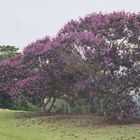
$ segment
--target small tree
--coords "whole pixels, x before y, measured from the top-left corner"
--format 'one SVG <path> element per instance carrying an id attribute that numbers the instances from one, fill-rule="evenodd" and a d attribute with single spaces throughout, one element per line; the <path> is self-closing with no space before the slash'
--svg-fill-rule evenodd
<path id="1" fill-rule="evenodd" d="M 18 50 L 19 49 L 14 46 L 8 46 L 10 45 L 7 46 L 3 45 L 5 46 L 0 46 L 0 61 L 8 58 L 16 55 L 19 54 Z"/>

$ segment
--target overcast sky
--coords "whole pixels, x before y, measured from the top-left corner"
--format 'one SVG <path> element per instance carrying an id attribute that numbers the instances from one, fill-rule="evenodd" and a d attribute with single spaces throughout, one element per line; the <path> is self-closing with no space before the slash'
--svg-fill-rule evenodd
<path id="1" fill-rule="evenodd" d="M 15 45 L 15 46 L 20 48 L 21 49 L 37 39 L 43 38 L 47 35 L 51 36 L 52 38 L 57 33 L 59 29 L 71 19 L 78 19 L 78 18 L 94 12 L 101 12 L 99 11 L 106 12 L 120 11 L 122 10 L 132 12 L 139 12 L 140 10 L 140 0 L 0 0 L 0 45 Z"/>

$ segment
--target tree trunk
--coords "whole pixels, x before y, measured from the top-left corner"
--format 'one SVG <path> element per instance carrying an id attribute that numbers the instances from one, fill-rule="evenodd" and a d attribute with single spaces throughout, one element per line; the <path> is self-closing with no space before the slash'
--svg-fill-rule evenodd
<path id="1" fill-rule="evenodd" d="M 47 111 L 46 110 L 46 108 L 50 101 L 51 101 L 51 97 L 49 97 L 49 98 L 46 102 L 45 104 L 44 102 L 43 108 L 43 112 Z"/>
<path id="2" fill-rule="evenodd" d="M 54 104 L 56 100 L 55 96 L 54 98 L 53 96 L 53 101 L 50 107 L 47 111 L 47 113 L 50 113 L 51 110 L 54 105 Z"/>

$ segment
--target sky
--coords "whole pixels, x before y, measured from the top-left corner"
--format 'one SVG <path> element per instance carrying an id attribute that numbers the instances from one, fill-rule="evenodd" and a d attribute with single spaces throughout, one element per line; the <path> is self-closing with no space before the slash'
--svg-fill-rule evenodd
<path id="1" fill-rule="evenodd" d="M 140 0 L 0 0 L 0 45 L 13 45 L 17 47 L 21 50 L 29 44 L 34 41 L 38 39 L 44 38 L 46 36 L 54 37 L 57 33 L 66 23 L 72 19 L 78 20 L 80 18 L 78 17 L 83 17 L 88 14 L 95 13 L 93 12 L 99 13 L 97 12 L 109 13 L 115 11 L 121 11 L 123 10 L 127 12 L 136 12 L 134 13 L 140 12 Z"/>

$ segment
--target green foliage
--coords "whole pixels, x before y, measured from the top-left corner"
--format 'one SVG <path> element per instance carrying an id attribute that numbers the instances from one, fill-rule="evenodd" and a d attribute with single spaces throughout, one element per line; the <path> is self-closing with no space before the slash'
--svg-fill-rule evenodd
<path id="1" fill-rule="evenodd" d="M 139 110 L 136 114 L 136 117 L 140 118 L 140 112 Z"/>
<path id="2" fill-rule="evenodd" d="M 14 46 L 8 46 L 10 45 L 7 46 L 3 45 L 5 46 L 0 46 L 0 61 L 5 59 L 16 55 L 20 53 L 18 53 L 18 48 L 17 48 Z"/>
<path id="3" fill-rule="evenodd" d="M 36 105 L 32 104 L 31 102 L 27 102 L 27 104 L 25 108 L 23 108 L 27 111 L 34 111 L 32 112 L 36 111 L 39 111 L 41 109 Z"/>
<path id="4" fill-rule="evenodd" d="M 31 112 L 38 111 L 39 111 L 40 108 L 36 105 L 34 105 L 31 101 L 27 100 L 29 101 L 23 103 L 23 102 L 12 100 L 12 103 L 10 107 L 8 107 L 8 108 L 16 110 L 29 111 L 33 111 Z"/>
<path id="5" fill-rule="evenodd" d="M 0 95 L 0 108 L 11 108 L 12 106 L 13 101 L 12 100 L 10 96 L 8 94 L 4 93 L 1 92 Z"/>

